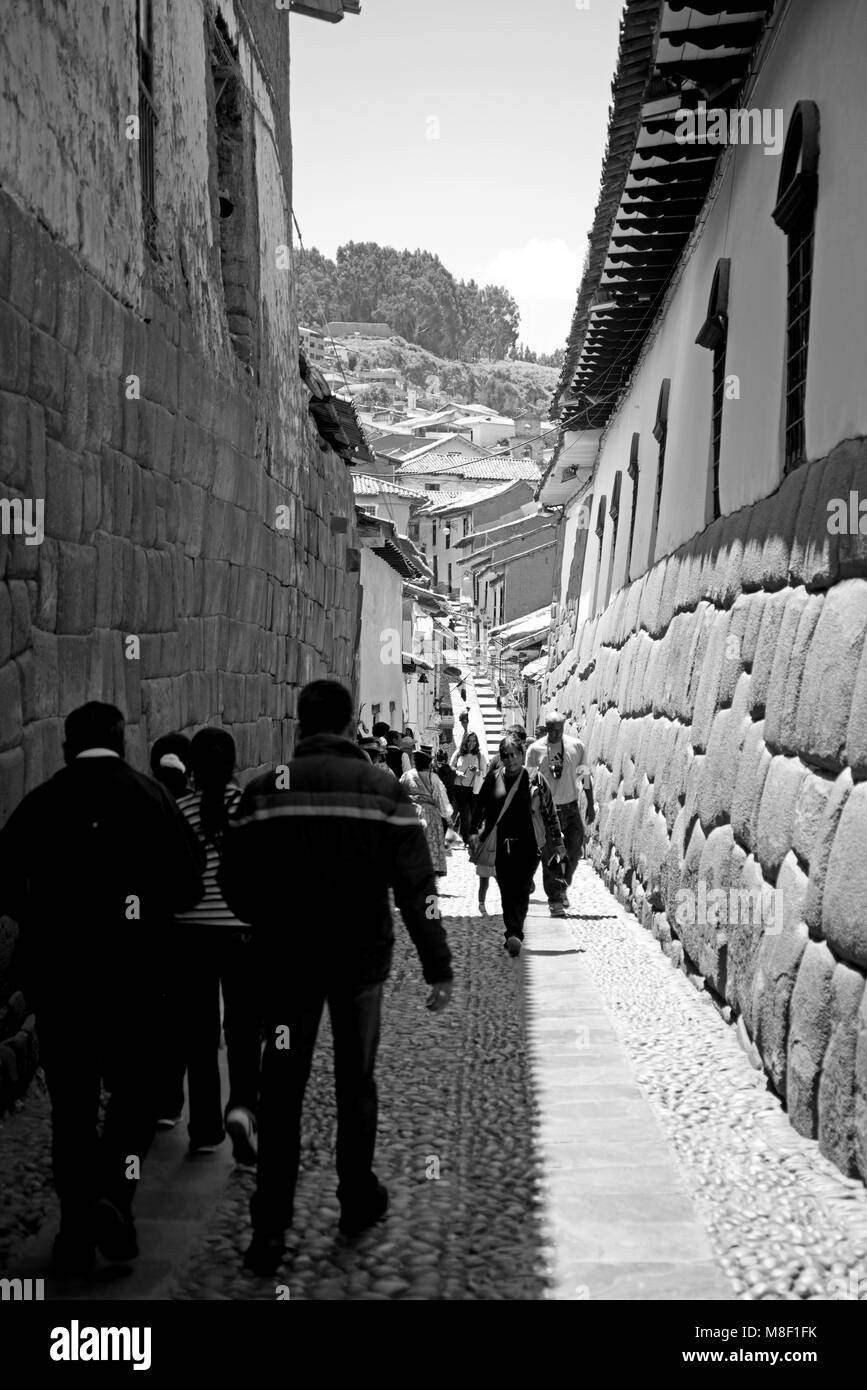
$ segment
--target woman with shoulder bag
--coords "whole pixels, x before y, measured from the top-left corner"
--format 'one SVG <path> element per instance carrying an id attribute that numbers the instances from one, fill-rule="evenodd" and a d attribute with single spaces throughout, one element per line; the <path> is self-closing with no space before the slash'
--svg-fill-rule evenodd
<path id="1" fill-rule="evenodd" d="M 486 779 L 473 816 L 470 839 L 470 851 L 479 873 L 492 867 L 501 895 L 505 934 L 504 947 L 512 957 L 519 955 L 536 870 L 542 856 L 549 865 L 565 859 L 565 848 L 555 807 L 548 786 L 535 770 L 528 773 L 524 765 L 525 749 L 520 739 L 507 735 L 499 745 L 500 763 Z"/>
<path id="2" fill-rule="evenodd" d="M 487 766 L 487 760 L 481 752 L 477 735 L 469 731 L 464 736 L 457 752 L 452 756 L 451 765 L 455 771 L 454 797 L 458 811 L 460 832 L 465 845 L 468 842 L 476 798 L 482 786 Z"/>

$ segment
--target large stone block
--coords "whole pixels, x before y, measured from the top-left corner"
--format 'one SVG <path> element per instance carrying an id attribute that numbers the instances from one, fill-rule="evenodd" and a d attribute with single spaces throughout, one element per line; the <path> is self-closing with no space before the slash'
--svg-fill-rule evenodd
<path id="1" fill-rule="evenodd" d="M 857 1033 L 855 1059 L 855 1130 L 856 1158 L 859 1175 L 867 1182 L 867 992 L 862 997 L 857 1017 Z"/>
<path id="2" fill-rule="evenodd" d="M 726 648 L 730 619 L 730 609 L 716 612 L 710 624 L 710 629 L 702 663 L 701 675 L 697 689 L 691 727 L 691 742 L 696 751 L 705 751 L 718 704 L 721 679 L 726 657 Z"/>
<path id="3" fill-rule="evenodd" d="M 767 692 L 771 677 L 778 639 L 786 607 L 792 595 L 792 590 L 784 589 L 765 595 L 752 660 L 751 714 L 756 718 L 764 717 Z M 744 642 L 745 659 L 749 659 L 747 655 L 752 641 L 751 623 L 748 619 Z"/>
<path id="4" fill-rule="evenodd" d="M 867 631 L 867 580 L 849 579 L 835 586 L 826 598 L 810 644 L 798 703 L 796 733 L 800 752 L 811 761 L 835 771 L 841 764 L 845 750 L 858 668 Z"/>
<path id="5" fill-rule="evenodd" d="M 93 630 L 95 611 L 96 550 L 92 547 L 59 542 L 59 568 L 57 590 L 56 630 L 60 633 L 86 634 Z"/>
<path id="6" fill-rule="evenodd" d="M 744 637 L 750 610 L 751 600 L 749 596 L 739 595 L 734 604 L 731 611 L 728 633 L 726 637 L 723 662 L 721 670 L 718 701 L 721 708 L 731 704 L 741 675 L 746 669 L 747 665 L 744 654 Z"/>
<path id="7" fill-rule="evenodd" d="M 691 901 L 681 898 L 682 908 L 678 919 L 682 929 L 682 938 L 701 975 L 710 982 L 718 995 L 724 998 L 726 993 L 730 932 L 729 891 L 733 865 L 746 858 L 743 853 L 734 843 L 730 825 L 714 829 L 708 837 L 700 857 L 695 900 Z"/>
<path id="8" fill-rule="evenodd" d="M 786 608 L 779 635 L 766 697 L 765 724 L 765 739 L 774 751 L 795 754 L 801 749 L 797 731 L 797 715 L 807 657 L 815 628 L 825 601 L 823 594 L 809 593 L 801 588 L 794 591 Z"/>
<path id="9" fill-rule="evenodd" d="M 755 1011 L 755 1040 L 775 1090 L 784 1098 L 786 1093 L 786 1072 L 791 998 L 801 959 L 808 940 L 808 932 L 803 917 L 808 878 L 798 866 L 794 854 L 789 854 L 784 861 L 777 880 L 774 898 L 774 920 L 765 924 L 757 956 L 753 991 L 759 1004 Z"/>
<path id="10" fill-rule="evenodd" d="M 824 466 L 821 494 L 824 500 L 825 522 L 830 533 L 832 554 L 837 563 L 837 574 L 833 580 L 867 576 L 867 535 L 856 522 L 852 525 L 852 512 L 848 504 L 851 500 L 857 510 L 858 499 L 864 497 L 864 481 L 867 476 L 867 454 L 863 437 L 844 441 L 831 452 Z"/>
<path id="11" fill-rule="evenodd" d="M 85 702 L 87 695 L 87 683 L 90 641 L 87 637 L 74 635 L 62 635 L 57 637 L 57 663 L 60 677 L 59 698 L 59 713 L 64 718 L 74 709 Z"/>
<path id="12" fill-rule="evenodd" d="M 828 524 L 827 498 L 838 494 L 827 491 L 827 460 L 820 460 L 796 470 L 801 487 L 801 497 L 790 554 L 790 575 L 793 583 L 800 583 L 812 590 L 825 589 L 836 583 L 839 576 L 839 539 L 829 533 Z"/>
<path id="13" fill-rule="evenodd" d="M 744 740 L 752 725 L 747 711 L 751 678 L 745 673 L 742 677 L 731 708 L 718 711 L 713 722 L 698 792 L 699 812 L 705 831 L 730 819 L 740 753 Z"/>
<path id="14" fill-rule="evenodd" d="M 832 776 L 808 773 L 802 784 L 795 810 L 793 841 L 793 849 L 804 863 L 812 864 L 815 845 L 818 839 L 827 802 L 835 780 Z"/>
<path id="15" fill-rule="evenodd" d="M 83 476 L 80 460 L 56 441 L 48 439 L 46 446 L 45 534 L 60 539 L 77 542 L 81 541 L 83 513 Z"/>
<path id="16" fill-rule="evenodd" d="M 837 956 L 867 970 L 867 839 L 867 783 L 859 783 L 853 788 L 842 809 L 828 860 L 822 900 L 822 932 L 830 947 Z"/>
<path id="17" fill-rule="evenodd" d="M 10 659 L 0 669 L 0 751 L 5 751 L 21 743 L 22 735 L 22 716 L 21 695 L 18 666 Z"/>
<path id="18" fill-rule="evenodd" d="M 688 619 L 691 626 L 690 649 L 689 656 L 683 668 L 684 682 L 679 705 L 679 716 L 689 723 L 692 719 L 697 694 L 702 676 L 704 663 L 710 635 L 717 611 L 703 601 Z"/>
<path id="19" fill-rule="evenodd" d="M 836 966 L 831 983 L 831 1028 L 818 1088 L 818 1137 L 821 1151 L 846 1174 L 854 1175 L 857 1171 L 857 1156 L 855 1122 L 856 1085 L 855 1068 L 859 1008 L 865 992 L 865 974 L 841 962 Z"/>
<path id="20" fill-rule="evenodd" d="M 0 754 L 0 827 L 4 825 L 9 816 L 21 801 L 24 793 L 24 784 L 25 762 L 23 748 L 19 746 Z"/>
<path id="21" fill-rule="evenodd" d="M 777 756 L 772 759 L 764 784 L 757 823 L 756 852 L 766 878 L 774 880 L 793 842 L 795 807 L 807 770 L 799 759 Z"/>
<path id="22" fill-rule="evenodd" d="M 30 369 L 30 324 L 13 307 L 0 299 L 0 388 L 23 395 L 27 392 Z"/>
<path id="23" fill-rule="evenodd" d="M 818 1131 L 818 1093 L 822 1066 L 831 1034 L 833 995 L 832 981 L 837 963 L 825 944 L 809 940 L 803 954 L 790 1003 L 790 1023 L 786 1077 L 786 1100 L 790 1122 L 800 1134 L 814 1138 Z"/>
<path id="24" fill-rule="evenodd" d="M 763 1007 L 762 981 L 757 979 L 759 954 L 768 929 L 773 927 L 776 902 L 771 886 L 762 874 L 761 867 L 752 855 L 746 856 L 741 847 L 735 845 L 732 851 L 728 876 L 728 973 L 726 1000 L 740 1011 L 751 1039 L 756 1031 L 756 1021 Z"/>
<path id="25" fill-rule="evenodd" d="M 854 784 L 850 771 L 845 769 L 832 783 L 814 831 L 813 850 L 810 862 L 810 875 L 805 914 L 805 919 L 813 937 L 823 936 L 824 895 L 829 862 L 841 816 Z"/>
<path id="26" fill-rule="evenodd" d="M 771 762 L 771 755 L 764 741 L 764 723 L 760 720 L 750 725 L 744 736 L 735 779 L 735 788 L 732 800 L 731 820 L 736 839 L 752 851 L 756 846 L 757 829 L 764 785 Z"/>

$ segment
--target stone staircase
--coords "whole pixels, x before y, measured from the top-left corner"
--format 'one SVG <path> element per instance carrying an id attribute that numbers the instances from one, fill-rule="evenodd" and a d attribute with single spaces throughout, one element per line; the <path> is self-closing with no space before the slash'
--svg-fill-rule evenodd
<path id="1" fill-rule="evenodd" d="M 482 717 L 486 742 L 486 752 L 489 759 L 497 755 L 499 743 L 503 733 L 503 717 L 496 704 L 496 695 L 487 677 L 474 675 L 474 687 Z"/>

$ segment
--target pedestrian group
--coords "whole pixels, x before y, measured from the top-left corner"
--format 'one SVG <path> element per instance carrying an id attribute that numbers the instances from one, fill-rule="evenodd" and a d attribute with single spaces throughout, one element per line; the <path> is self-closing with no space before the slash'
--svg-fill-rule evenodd
<path id="1" fill-rule="evenodd" d="M 132 1211 L 139 1171 L 158 1128 L 173 1129 L 182 1118 L 186 1091 L 189 1150 L 195 1156 L 214 1152 L 229 1136 L 236 1161 L 257 1166 L 247 1267 L 273 1274 L 284 1258 L 299 1169 L 303 1101 L 322 1013 L 328 1007 L 333 1037 L 340 1231 L 351 1238 L 385 1216 L 389 1194 L 373 1169 L 377 1116 L 376 1064 L 384 983 L 391 969 L 394 900 L 421 962 L 431 1012 L 443 1010 L 453 992 L 451 956 L 437 902 L 452 845 L 464 842 L 476 867 L 482 916 L 490 876 L 499 883 L 506 951 L 518 956 L 538 863 L 552 916 L 564 916 L 587 825 L 595 813 L 582 742 L 563 733 L 563 716 L 552 711 L 535 743 L 518 724 L 508 729 L 490 766 L 464 711 L 458 744 L 443 730 L 437 750 L 381 723 L 359 733 L 348 690 L 334 681 L 315 681 L 298 695 L 298 738 L 291 762 L 239 786 L 233 737 L 218 726 L 160 737 L 152 748 L 148 778 L 125 761 L 123 715 L 111 705 L 90 702 L 67 716 L 63 769 L 25 797 L 0 833 L 0 910 L 17 920 L 16 972 L 38 1018 L 40 1054 L 52 1103 L 53 1173 L 62 1216 L 52 1258 L 58 1274 L 87 1274 L 97 1255 L 126 1263 L 139 1253 Z M 227 1044 L 228 1096 L 224 1105 L 219 1060 L 221 1030 Z M 109 1092 L 99 1132 L 101 1089 Z"/>

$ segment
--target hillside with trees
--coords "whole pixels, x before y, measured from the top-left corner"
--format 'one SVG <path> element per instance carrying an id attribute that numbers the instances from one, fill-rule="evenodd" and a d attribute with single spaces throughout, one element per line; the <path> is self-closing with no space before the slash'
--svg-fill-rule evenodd
<path id="1" fill-rule="evenodd" d="M 327 321 L 386 322 L 402 339 L 440 357 L 468 363 L 518 356 L 518 360 L 558 365 L 552 358 L 539 357 L 525 346 L 518 345 L 520 314 L 514 298 L 500 285 L 479 286 L 474 280 L 456 281 L 436 255 L 425 250 L 401 251 L 371 242 L 349 242 L 339 247 L 333 262 L 315 249 L 295 252 L 296 287 L 300 323 L 322 328 Z"/>
<path id="2" fill-rule="evenodd" d="M 419 403 L 435 405 L 437 398 L 480 403 L 510 417 L 532 412 L 546 417 L 559 376 L 557 368 L 515 358 L 502 360 L 483 358 L 470 362 L 445 359 L 399 337 L 378 338 L 358 337 L 334 339 L 347 380 L 374 369 L 396 368 L 408 383 L 420 389 Z M 371 383 L 353 392 L 359 407 L 388 403 L 391 393 Z"/>

